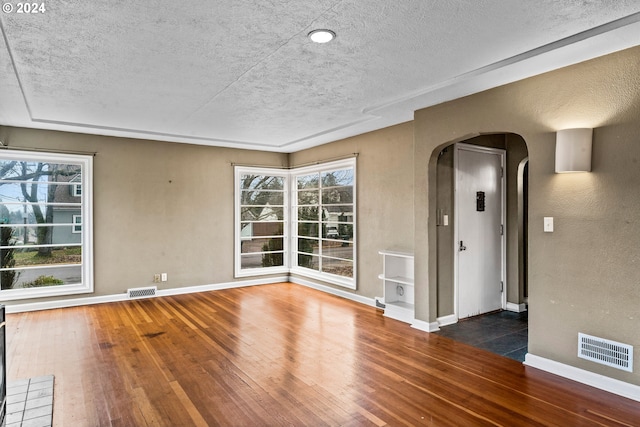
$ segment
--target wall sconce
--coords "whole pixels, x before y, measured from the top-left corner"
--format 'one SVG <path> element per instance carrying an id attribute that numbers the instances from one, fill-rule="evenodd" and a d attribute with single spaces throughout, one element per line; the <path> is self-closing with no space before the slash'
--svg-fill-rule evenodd
<path id="1" fill-rule="evenodd" d="M 592 136 L 593 130 L 590 128 L 576 128 L 574 129 L 566 129 L 557 131 L 556 138 L 555 169 L 555 173 L 580 172 L 591 172 Z"/>

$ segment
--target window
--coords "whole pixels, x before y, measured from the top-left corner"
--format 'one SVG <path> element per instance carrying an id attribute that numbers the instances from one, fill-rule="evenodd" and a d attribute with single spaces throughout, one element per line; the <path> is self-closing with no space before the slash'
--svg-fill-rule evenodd
<path id="1" fill-rule="evenodd" d="M 288 177 L 286 172 L 276 170 L 249 168 L 236 168 L 236 276 L 244 276 L 282 272 L 288 271 L 287 255 L 288 251 L 287 214 L 287 189 Z"/>
<path id="2" fill-rule="evenodd" d="M 355 160 L 351 160 L 297 169 L 292 172 L 293 228 L 292 271 L 355 289 L 355 173 Z"/>
<path id="3" fill-rule="evenodd" d="M 288 170 L 236 167 L 236 277 L 293 271 L 298 274 L 323 280 L 355 289 L 355 207 L 355 159 Z"/>
<path id="4" fill-rule="evenodd" d="M 93 291 L 92 262 L 92 204 L 90 194 L 92 175 L 92 157 L 86 156 L 10 151 L 0 151 L 0 299 L 8 300 L 80 293 Z"/>

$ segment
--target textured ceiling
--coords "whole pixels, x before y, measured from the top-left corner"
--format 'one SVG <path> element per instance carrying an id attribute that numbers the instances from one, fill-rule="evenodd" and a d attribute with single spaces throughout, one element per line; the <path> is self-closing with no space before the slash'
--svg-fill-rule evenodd
<path id="1" fill-rule="evenodd" d="M 121 1 L 58 0 L 45 3 L 45 13 L 20 14 L 15 10 L 0 17 L 3 38 L 0 47 L 0 124 L 6 125 L 285 152 L 294 151 L 410 120 L 414 110 L 640 44 L 640 2 L 636 0 L 405 0 L 393 3 L 386 0 L 261 0 Z M 305 35 L 315 28 L 330 28 L 338 34 L 333 42 L 322 45 L 312 43 Z"/>

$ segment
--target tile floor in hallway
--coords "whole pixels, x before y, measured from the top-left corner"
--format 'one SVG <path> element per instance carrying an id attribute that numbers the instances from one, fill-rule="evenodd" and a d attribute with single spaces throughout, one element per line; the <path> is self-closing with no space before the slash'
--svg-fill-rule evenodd
<path id="1" fill-rule="evenodd" d="M 527 352 L 528 340 L 528 312 L 517 313 L 508 311 L 499 311 L 464 319 L 455 324 L 441 327 L 437 334 L 504 356 L 523 362 Z"/>
<path id="2" fill-rule="evenodd" d="M 52 423 L 53 405 L 53 399 L 54 375 L 49 375 L 33 378 L 7 382 L 7 400 L 6 427 L 51 427 Z"/>

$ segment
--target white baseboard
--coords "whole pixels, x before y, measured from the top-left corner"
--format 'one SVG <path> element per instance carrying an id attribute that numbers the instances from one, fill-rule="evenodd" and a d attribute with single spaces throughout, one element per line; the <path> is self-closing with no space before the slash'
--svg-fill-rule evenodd
<path id="1" fill-rule="evenodd" d="M 222 283 L 187 287 L 166 289 L 157 291 L 157 296 L 167 296 L 201 292 L 219 290 L 269 284 L 285 282 L 289 282 L 289 276 L 281 276 L 277 277 L 272 277 L 257 279 L 245 280 Z"/>
<path id="2" fill-rule="evenodd" d="M 525 365 L 535 368 L 575 381 L 615 394 L 640 402 L 640 386 L 632 384 L 588 371 L 558 362 L 528 353 L 525 355 Z"/>
<path id="3" fill-rule="evenodd" d="M 439 317 L 437 319 L 437 323 L 441 326 L 445 326 L 457 323 L 459 319 L 457 317 L 454 313 L 450 315 Z"/>
<path id="4" fill-rule="evenodd" d="M 289 279 L 290 282 L 302 285 L 341 297 L 373 307 L 378 308 L 376 304 L 376 299 L 361 296 L 356 294 L 313 282 L 297 276 L 291 276 Z M 426 332 L 434 332 L 439 330 L 438 322 L 429 323 L 418 319 L 413 319 L 407 323 L 411 323 L 411 327 Z M 406 321 L 405 317 L 398 318 L 391 316 L 389 317 L 402 321 Z"/>
<path id="5" fill-rule="evenodd" d="M 439 331 L 439 323 L 437 322 L 427 322 L 422 320 L 416 319 L 415 318 L 411 324 L 411 327 L 425 332 L 430 332 L 428 333 Z"/>
<path id="6" fill-rule="evenodd" d="M 18 304 L 6 305 L 6 313 L 15 313 L 53 309 L 97 304 L 130 300 L 126 293 L 101 296 L 86 297 Z M 260 285 L 284 282 L 290 281 L 288 276 L 281 276 L 277 277 L 273 277 L 205 285 L 166 289 L 157 291 L 155 296 L 166 296 L 208 291 Z"/>
<path id="7" fill-rule="evenodd" d="M 524 303 L 519 304 L 508 302 L 506 304 L 506 310 L 508 311 L 520 313 L 521 312 L 527 311 L 527 305 Z"/>
<path id="8" fill-rule="evenodd" d="M 360 303 L 375 307 L 375 299 L 361 296 L 356 294 L 313 282 L 302 278 L 289 276 L 279 276 L 277 277 L 271 277 L 195 286 L 165 289 L 161 289 L 156 292 L 156 296 L 167 296 L 234 288 L 277 283 L 284 282 L 291 282 L 312 288 Z M 73 298 L 49 301 L 7 305 L 6 308 L 6 313 L 16 313 L 61 308 L 122 301 L 128 301 L 127 293 L 109 295 L 88 297 Z"/>
<path id="9" fill-rule="evenodd" d="M 375 298 L 370 298 L 359 295 L 329 286 L 323 285 L 300 277 L 294 276 L 290 276 L 288 279 L 289 282 L 294 283 L 308 287 L 357 302 L 364 304 L 369 306 L 376 307 Z"/>

